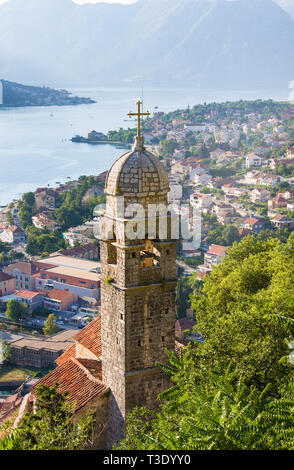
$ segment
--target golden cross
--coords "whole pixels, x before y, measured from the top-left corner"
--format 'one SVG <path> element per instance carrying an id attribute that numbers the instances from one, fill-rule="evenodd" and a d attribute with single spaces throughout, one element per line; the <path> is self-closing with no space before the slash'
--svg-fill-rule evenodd
<path id="1" fill-rule="evenodd" d="M 134 116 L 137 116 L 138 120 L 138 127 L 137 136 L 139 137 L 141 134 L 141 116 L 150 116 L 150 114 L 148 111 L 145 113 L 141 112 L 141 105 L 143 105 L 143 104 L 139 99 L 137 102 L 138 108 L 138 112 L 136 113 L 129 112 L 128 115 L 130 118 Z"/>

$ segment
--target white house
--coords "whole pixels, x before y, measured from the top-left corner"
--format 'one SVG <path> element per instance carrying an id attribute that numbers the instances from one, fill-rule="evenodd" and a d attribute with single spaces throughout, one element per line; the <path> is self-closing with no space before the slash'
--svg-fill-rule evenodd
<path id="1" fill-rule="evenodd" d="M 190 197 L 190 204 L 195 207 L 199 208 L 206 209 L 210 208 L 212 205 L 212 196 L 209 194 L 203 194 L 198 192 L 194 192 Z"/>
<path id="2" fill-rule="evenodd" d="M 176 182 L 172 180 L 170 180 L 170 191 L 168 194 L 168 199 L 169 201 L 178 200 L 182 199 L 183 193 L 183 188 L 181 184 Z"/>
<path id="3" fill-rule="evenodd" d="M 195 174 L 192 180 L 195 185 L 198 186 L 203 186 L 207 185 L 212 182 L 212 177 L 209 175 L 205 173 L 203 174 Z"/>
<path id="4" fill-rule="evenodd" d="M 263 161 L 261 157 L 253 153 L 251 153 L 246 156 L 246 168 L 255 167 L 259 167 L 262 165 L 262 161 Z"/>
<path id="5" fill-rule="evenodd" d="M 271 197 L 271 192 L 265 189 L 255 189 L 251 192 L 250 196 L 250 200 L 253 202 L 264 202 L 268 201 Z"/>
<path id="6" fill-rule="evenodd" d="M 10 226 L 2 231 L 0 234 L 0 240 L 5 243 L 17 244 L 18 243 L 25 243 L 26 241 L 26 235 L 25 231 L 21 228 L 17 226 Z"/>

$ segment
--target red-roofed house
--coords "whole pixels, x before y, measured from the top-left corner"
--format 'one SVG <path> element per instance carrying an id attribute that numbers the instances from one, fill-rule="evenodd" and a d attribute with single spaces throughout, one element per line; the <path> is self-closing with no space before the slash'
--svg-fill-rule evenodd
<path id="1" fill-rule="evenodd" d="M 71 345 L 56 361 L 58 367 L 43 378 L 38 381 L 37 385 L 44 384 L 51 387 L 56 381 L 59 385 L 58 390 L 61 393 L 69 392 L 68 402 L 76 405 L 76 417 L 78 418 L 91 410 L 96 410 L 96 414 L 97 428 L 94 433 L 98 438 L 93 447 L 101 448 L 105 448 L 105 443 L 106 433 L 103 431 L 107 423 L 108 401 L 109 396 L 108 387 L 104 385 L 102 375 L 102 366 L 101 357 L 102 353 L 101 336 L 101 317 L 94 320 L 82 330 L 74 336 L 75 344 Z M 32 396 L 34 397 L 35 388 L 32 389 Z"/>
<path id="2" fill-rule="evenodd" d="M 32 221 L 35 227 L 42 229 L 46 228 L 51 231 L 58 229 L 61 226 L 53 219 L 54 218 L 45 212 L 41 212 L 32 217 Z"/>
<path id="3" fill-rule="evenodd" d="M 98 258 L 98 246 L 93 244 L 86 244 L 88 245 L 73 247 L 69 249 L 60 250 L 57 254 L 58 254 L 71 257 L 83 259 L 94 260 Z"/>
<path id="4" fill-rule="evenodd" d="M 287 205 L 286 199 L 280 194 L 277 195 L 277 196 L 273 198 L 268 201 L 268 207 L 269 209 L 273 209 L 281 207 L 286 207 Z"/>
<path id="5" fill-rule="evenodd" d="M 5 243 L 17 244 L 20 243 L 25 243 L 26 239 L 26 233 L 22 228 L 15 225 L 11 226 L 10 226 L 3 231 L 0 235 L 0 240 Z"/>
<path id="6" fill-rule="evenodd" d="M 177 320 L 176 319 L 175 326 L 175 334 L 178 339 L 183 339 L 185 331 L 190 330 L 196 325 L 196 322 L 195 321 L 184 317 Z"/>
<path id="7" fill-rule="evenodd" d="M 78 302 L 78 296 L 68 290 L 52 289 L 54 290 L 42 291 L 43 295 L 44 293 L 43 305 L 46 309 L 58 312 L 60 312 L 65 310 L 69 310 L 72 305 Z"/>
<path id="8" fill-rule="evenodd" d="M 23 400 L 23 398 L 19 392 L 15 393 L 15 394 L 8 397 L 4 400 L 0 400 L 0 425 L 4 424 L 4 422 L 11 418 L 11 416 L 20 406 Z"/>
<path id="9" fill-rule="evenodd" d="M 211 268 L 220 264 L 225 256 L 226 256 L 228 247 L 212 244 L 209 248 L 208 252 L 207 253 L 206 252 L 204 257 L 205 261 L 205 265 Z"/>
<path id="10" fill-rule="evenodd" d="M 294 220 L 290 219 L 287 217 L 281 214 L 278 214 L 272 218 L 271 221 L 274 226 L 278 229 L 287 228 L 293 228 L 294 226 Z"/>
<path id="11" fill-rule="evenodd" d="M 248 230 L 251 232 L 258 233 L 263 230 L 264 230 L 265 226 L 265 222 L 264 219 L 260 218 L 256 218 L 250 217 L 242 220 L 239 224 L 240 227 Z"/>
<path id="12" fill-rule="evenodd" d="M 28 306 L 29 310 L 30 314 L 31 313 L 38 308 L 42 306 L 43 296 L 43 295 L 38 292 L 34 292 L 26 290 L 21 290 L 15 293 L 15 300 L 24 303 Z"/>

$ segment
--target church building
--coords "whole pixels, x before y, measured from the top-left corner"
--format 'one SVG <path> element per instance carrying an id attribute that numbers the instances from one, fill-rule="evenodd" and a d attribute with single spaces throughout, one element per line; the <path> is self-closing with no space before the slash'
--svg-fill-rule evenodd
<path id="1" fill-rule="evenodd" d="M 136 406 L 144 406 L 154 409 L 158 406 L 157 395 L 170 386 L 170 378 L 162 372 L 159 364 L 168 362 L 165 350 L 175 351 L 176 244 L 171 235 L 171 218 L 168 213 L 162 215 L 156 214 L 152 230 L 147 210 L 150 204 L 168 206 L 169 182 L 167 172 L 157 157 L 145 149 L 141 130 L 141 104 L 138 100 L 138 114 L 129 113 L 138 117 L 138 132 L 132 149 L 120 157 L 109 170 L 106 180 L 106 210 L 100 218 L 102 237 L 100 242 L 101 252 L 101 315 L 75 336 L 75 344 L 56 360 L 58 367 L 37 383 L 50 386 L 58 381 L 60 393 L 69 392 L 69 401 L 76 404 L 76 416 L 80 417 L 91 410 L 96 409 L 97 423 L 95 448 L 106 449 L 123 439 L 126 415 Z M 135 238 L 128 235 L 131 218 L 127 211 L 130 204 L 144 209 L 144 215 L 134 221 Z M 160 232 L 160 222 L 163 217 L 167 225 L 166 235 L 163 239 Z"/>

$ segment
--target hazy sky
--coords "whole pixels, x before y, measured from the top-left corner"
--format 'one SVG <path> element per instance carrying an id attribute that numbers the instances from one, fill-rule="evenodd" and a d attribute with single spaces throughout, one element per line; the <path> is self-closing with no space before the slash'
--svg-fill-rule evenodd
<path id="1" fill-rule="evenodd" d="M 103 1 L 109 3 L 119 3 L 126 4 L 133 3 L 137 0 L 73 0 L 74 2 L 79 4 L 90 3 L 98 3 Z"/>
<path id="2" fill-rule="evenodd" d="M 102 2 L 113 3 L 119 3 L 126 4 L 133 3 L 137 0 L 73 0 L 74 2 L 79 4 L 90 3 L 98 3 L 104 1 Z M 6 3 L 6 2 L 10 0 L 0 0 L 0 4 Z"/>

